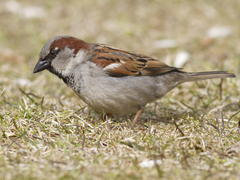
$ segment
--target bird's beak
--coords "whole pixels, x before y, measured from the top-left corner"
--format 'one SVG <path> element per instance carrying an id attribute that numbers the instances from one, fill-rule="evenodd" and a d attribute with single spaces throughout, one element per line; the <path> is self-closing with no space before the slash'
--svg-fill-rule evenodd
<path id="1" fill-rule="evenodd" d="M 50 65 L 49 61 L 43 60 L 39 60 L 36 65 L 34 69 L 33 73 L 36 73 L 44 70 L 48 68 Z"/>

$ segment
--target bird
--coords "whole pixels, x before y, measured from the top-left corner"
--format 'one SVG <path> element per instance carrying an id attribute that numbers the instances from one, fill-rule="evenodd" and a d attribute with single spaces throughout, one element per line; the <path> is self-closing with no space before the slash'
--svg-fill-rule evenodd
<path id="1" fill-rule="evenodd" d="M 135 126 L 139 117 L 143 110 L 146 104 L 153 102 L 161 98 L 175 87 L 185 82 L 197 81 L 202 80 L 218 78 L 234 78 L 235 74 L 224 71 L 194 72 L 185 72 L 178 68 L 169 66 L 160 60 L 144 55 L 123 50 L 102 44 L 96 43 L 88 43 L 80 39 L 67 35 L 55 37 L 46 42 L 40 52 L 38 61 L 32 73 L 37 73 L 46 69 L 50 72 L 58 76 L 68 86 L 87 104 L 94 109 L 106 113 L 120 115 L 124 115 L 136 113 L 131 125 Z"/>

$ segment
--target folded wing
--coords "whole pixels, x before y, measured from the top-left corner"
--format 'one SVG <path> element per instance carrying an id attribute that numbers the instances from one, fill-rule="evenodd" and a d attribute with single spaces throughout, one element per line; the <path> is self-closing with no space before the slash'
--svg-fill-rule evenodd
<path id="1" fill-rule="evenodd" d="M 109 75 L 110 76 L 114 77 L 135 76 L 152 76 L 159 75 L 172 71 L 178 71 L 178 69 L 173 67 L 171 67 L 160 61 L 140 54 L 137 54 L 110 47 L 103 45 L 97 45 L 94 49 L 92 61 L 98 65 L 98 66 L 103 68 Z"/>

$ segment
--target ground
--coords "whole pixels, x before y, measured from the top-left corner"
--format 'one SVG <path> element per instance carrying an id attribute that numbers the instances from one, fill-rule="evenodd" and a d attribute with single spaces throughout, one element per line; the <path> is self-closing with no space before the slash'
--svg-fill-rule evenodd
<path id="1" fill-rule="evenodd" d="M 150 0 L 144 0 L 115 1 L 107 0 L 95 1 L 91 0 L 75 1 L 32 1 L 28 0 L 16 1 L 1 0 L 0 15 L 0 69 L 1 73 L 0 82 L 0 134 L 1 138 L 0 155 L 0 179 L 160 179 L 240 179 L 240 119 L 240 101 L 239 97 L 240 85 L 239 75 L 240 71 L 240 22 L 240 3 L 236 0 L 223 1 L 191 0 L 156 1 Z M 46 71 L 36 74 L 32 74 L 33 69 L 38 60 L 38 55 L 43 45 L 50 39 L 60 35 L 69 35 L 77 37 L 88 42 L 98 42 L 126 50 L 147 55 L 161 60 L 172 66 L 177 65 L 187 71 L 191 72 L 198 71 L 225 70 L 237 74 L 235 79 L 211 80 L 184 84 L 174 89 L 163 98 L 154 103 L 148 104 L 134 129 L 130 123 L 134 116 L 114 116 L 106 118 L 103 114 L 95 112 L 85 104 L 58 78 Z"/>

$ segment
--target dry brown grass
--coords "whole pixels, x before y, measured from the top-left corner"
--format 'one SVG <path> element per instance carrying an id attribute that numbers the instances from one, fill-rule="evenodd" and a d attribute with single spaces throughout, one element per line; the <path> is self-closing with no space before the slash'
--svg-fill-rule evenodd
<path id="1" fill-rule="evenodd" d="M 102 120 L 101 116 L 89 108 L 69 89 L 57 78 L 46 71 L 36 75 L 31 74 L 38 59 L 38 53 L 45 42 L 51 38 L 60 35 L 72 35 L 89 42 L 99 42 L 162 59 L 171 65 L 177 53 L 184 50 L 190 53 L 190 59 L 183 68 L 187 71 L 220 70 L 227 70 L 239 74 L 240 40 L 240 4 L 238 0 L 220 1 L 194 0 L 150 1 L 113 1 L 107 0 L 95 1 L 91 0 L 77 1 L 43 1 L 35 2 L 28 0 L 19 1 L 22 11 L 10 12 L 6 7 L 7 0 L 2 0 L 0 10 L 0 68 L 1 72 L 0 83 L 0 132 L 1 138 L 0 155 L 0 179 L 157 179 L 161 178 L 168 179 L 238 179 L 240 175 L 240 147 L 239 100 L 240 83 L 239 78 L 223 80 L 216 80 L 193 83 L 187 83 L 175 89 L 156 103 L 148 104 L 137 125 L 133 130 L 128 122 L 132 120 L 132 116 L 126 117 L 122 116 L 109 118 L 109 128 L 106 121 Z M 230 35 L 213 39 L 207 38 L 206 32 L 211 28 L 226 26 L 232 29 Z M 42 17 L 28 18 L 24 17 L 24 7 L 35 6 L 43 8 L 45 12 Z M 162 39 L 175 39 L 178 43 L 178 47 L 165 49 L 154 48 L 153 42 Z"/>

